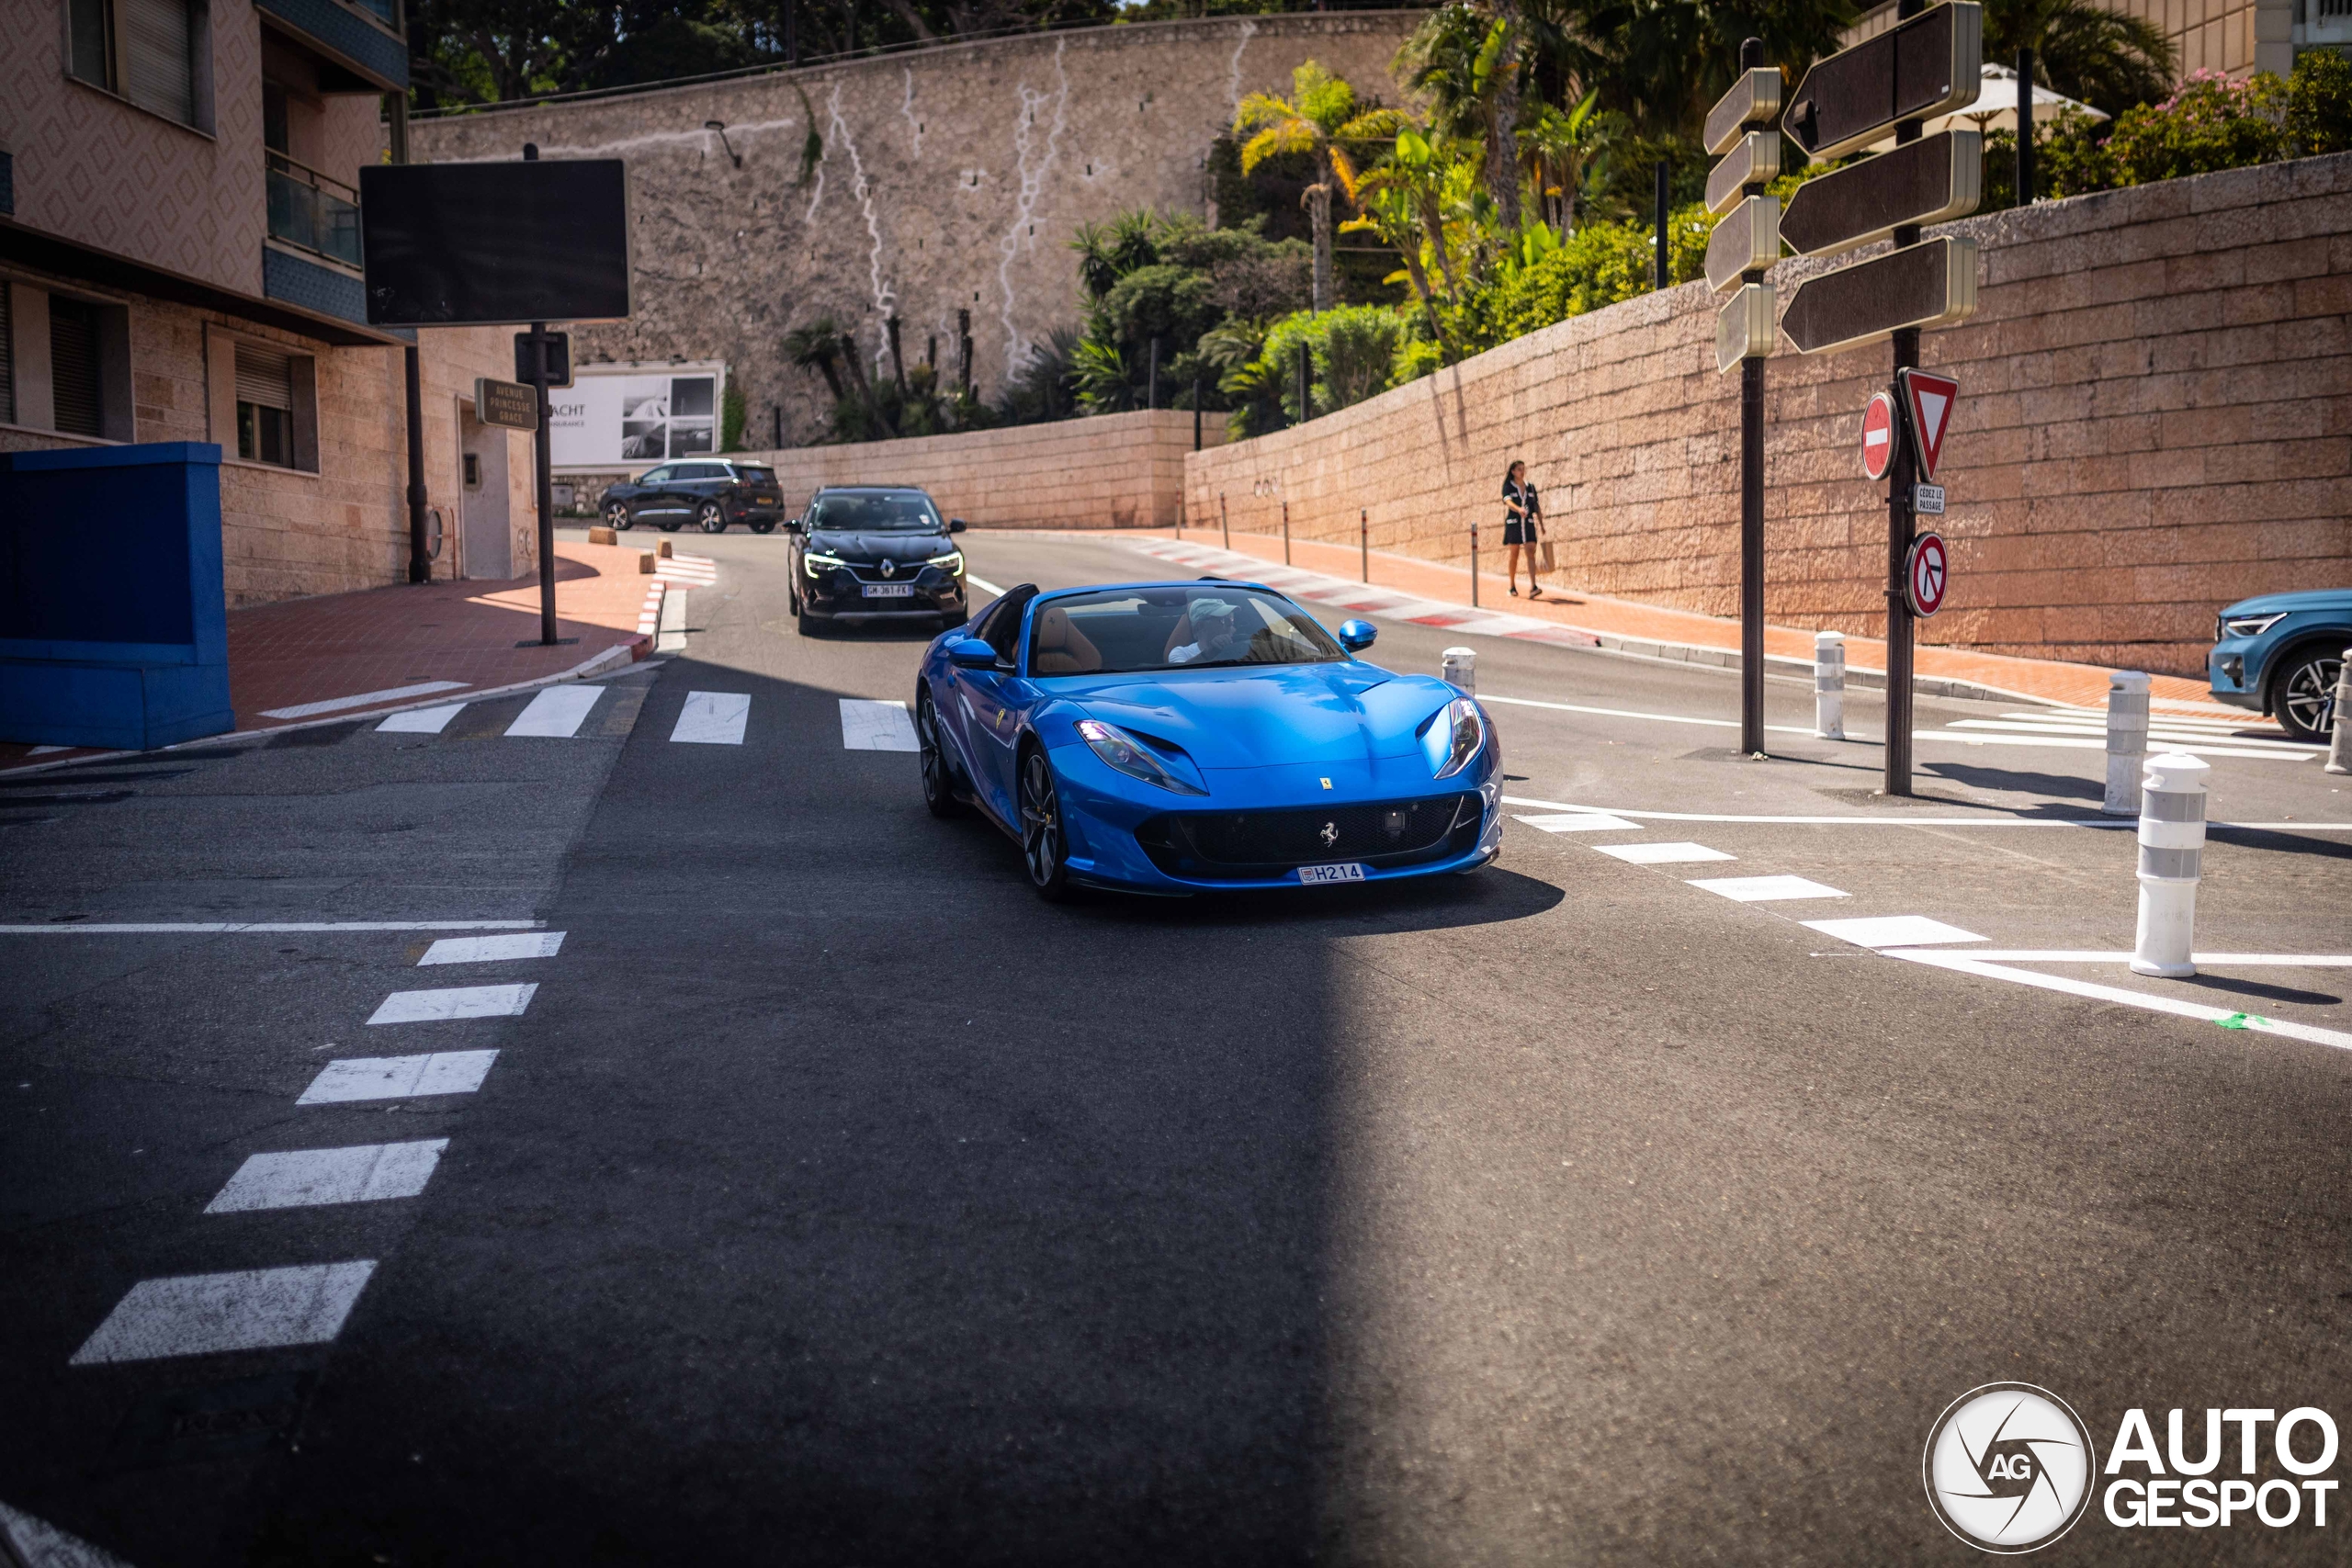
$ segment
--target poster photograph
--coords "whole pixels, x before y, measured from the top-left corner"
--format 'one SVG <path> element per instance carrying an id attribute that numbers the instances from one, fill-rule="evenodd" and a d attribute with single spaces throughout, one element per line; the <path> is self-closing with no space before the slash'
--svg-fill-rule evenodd
<path id="1" fill-rule="evenodd" d="M 652 367 L 622 365 L 577 367 L 572 388 L 551 392 L 551 467 L 565 470 L 639 469 L 673 458 L 711 453 L 717 449 L 717 414 L 724 372 L 723 365 L 709 364 Z"/>

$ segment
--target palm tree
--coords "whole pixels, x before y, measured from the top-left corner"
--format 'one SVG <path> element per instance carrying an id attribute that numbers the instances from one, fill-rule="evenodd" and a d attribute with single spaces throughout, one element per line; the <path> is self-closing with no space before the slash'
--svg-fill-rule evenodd
<path id="1" fill-rule="evenodd" d="M 1246 138 L 1241 150 L 1242 172 L 1250 173 L 1270 157 L 1298 152 L 1311 155 L 1316 177 L 1304 193 L 1313 238 L 1312 309 L 1320 313 L 1334 305 L 1331 207 L 1335 185 L 1343 188 L 1354 183 L 1354 164 L 1347 145 L 1382 135 L 1381 123 L 1362 113 L 1353 87 L 1312 59 L 1294 70 L 1294 95 L 1288 99 L 1267 94 L 1250 94 L 1237 107 L 1233 133 Z"/>
<path id="2" fill-rule="evenodd" d="M 782 344 L 786 359 L 797 368 L 820 372 L 837 403 L 846 394 L 836 365 L 842 344 L 842 333 L 836 322 L 828 315 L 786 334 Z"/>
<path id="3" fill-rule="evenodd" d="M 1508 232 L 1518 228 L 1517 152 L 1506 140 L 1516 133 L 1520 111 L 1518 40 L 1514 28 L 1521 24 L 1515 5 L 1508 15 L 1492 15 L 1469 4 L 1451 4 L 1429 14 L 1399 51 L 1395 64 L 1408 89 L 1424 96 L 1431 106 L 1431 126 L 1453 141 L 1479 143 L 1484 149 L 1482 166 L 1489 199 L 1498 219 L 1508 219 Z"/>
<path id="4" fill-rule="evenodd" d="M 1613 126 L 1610 116 L 1594 117 L 1600 91 L 1595 87 L 1574 108 L 1565 113 L 1550 104 L 1540 104 L 1517 134 L 1519 152 L 1530 167 L 1532 187 L 1540 205 L 1547 197 L 1556 197 L 1556 229 L 1565 242 L 1573 228 L 1577 196 L 1588 161 Z"/>
<path id="5" fill-rule="evenodd" d="M 2033 50 L 2036 78 L 2053 90 L 2114 116 L 2137 104 L 2158 101 L 2170 92 L 2176 67 L 2176 54 L 2162 28 L 2144 18 L 2108 10 L 2094 0 L 1985 0 L 1984 21 L 1984 52 L 1987 61 L 2011 62 L 2019 49 Z"/>
<path id="6" fill-rule="evenodd" d="M 1440 270 L 1448 298 L 1457 296 L 1459 288 L 1449 229 L 1449 214 L 1464 208 L 1467 187 L 1463 158 L 1445 143 L 1400 114 L 1389 153 L 1354 178 L 1347 192 L 1362 216 L 1340 226 L 1345 231 L 1369 231 L 1397 251 L 1406 276 L 1445 358 L 1454 358 L 1453 345 L 1437 310 L 1429 268 L 1432 264 Z"/>

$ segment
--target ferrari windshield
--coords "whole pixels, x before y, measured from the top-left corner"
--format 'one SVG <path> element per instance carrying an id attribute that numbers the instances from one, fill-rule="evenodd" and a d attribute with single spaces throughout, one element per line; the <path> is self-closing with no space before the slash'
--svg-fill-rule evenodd
<path id="1" fill-rule="evenodd" d="M 816 531 L 839 532 L 941 531 L 941 523 L 930 499 L 920 491 L 892 492 L 831 492 L 818 499 L 812 525 Z"/>
<path id="2" fill-rule="evenodd" d="M 1273 595 L 1229 584 L 1206 582 L 1179 586 L 1106 590 L 1051 599 L 1037 611 L 1032 635 L 1031 673 L 1036 676 L 1339 661 L 1348 657 L 1313 618 Z"/>

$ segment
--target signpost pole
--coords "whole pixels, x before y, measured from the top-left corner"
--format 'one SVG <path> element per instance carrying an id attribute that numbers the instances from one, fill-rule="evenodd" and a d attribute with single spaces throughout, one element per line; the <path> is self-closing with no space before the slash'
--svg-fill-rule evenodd
<path id="1" fill-rule="evenodd" d="M 1890 797 L 1911 795 L 1913 737 L 1913 627 L 1905 582 L 1914 529 L 1914 489 L 1919 478 L 1914 442 L 1899 443 L 1890 474 L 1886 640 L 1886 708 L 1883 790 Z M 1893 361 L 1899 400 L 1903 396 L 1900 371 L 1918 367 L 1920 331 L 1907 326 L 1893 333 Z M 1898 148 L 1920 140 L 1921 122 L 1912 118 L 1897 121 L 1894 136 Z M 1905 224 L 1894 230 L 1893 243 L 1897 249 L 1919 243 L 1920 226 Z M 1925 0 L 1898 0 L 1897 21 L 1919 15 L 1926 7 Z"/>
<path id="2" fill-rule="evenodd" d="M 2034 201 L 2034 141 L 2032 93 L 2033 51 L 2022 47 L 2017 53 L 2016 68 L 2018 79 L 2015 177 L 2018 207 L 2030 207 Z"/>
<path id="3" fill-rule="evenodd" d="M 1654 215 L 1655 226 L 1654 288 L 1662 291 L 1670 286 L 1670 262 L 1668 240 L 1669 213 L 1670 164 L 1662 159 L 1654 165 Z"/>
<path id="4" fill-rule="evenodd" d="M 1751 354 L 1741 361 L 1741 479 L 1742 752 L 1753 758 L 1764 754 L 1764 400 L 1766 359 Z M 1760 39 L 1750 38 L 1742 42 L 1741 67 L 1744 72 L 1765 66 L 1765 51 Z M 1743 276 L 1743 285 L 1764 281 L 1765 272 L 1753 269 Z M 1764 195 L 1765 186 L 1758 181 L 1745 187 L 1747 197 Z"/>
<path id="5" fill-rule="evenodd" d="M 558 645 L 553 543 L 552 501 L 548 338 L 545 321 L 532 321 L 529 335 L 533 346 L 532 366 L 538 423 L 535 437 L 536 504 L 542 646 Z M 524 161 L 537 162 L 538 151 L 536 143 L 526 143 Z"/>

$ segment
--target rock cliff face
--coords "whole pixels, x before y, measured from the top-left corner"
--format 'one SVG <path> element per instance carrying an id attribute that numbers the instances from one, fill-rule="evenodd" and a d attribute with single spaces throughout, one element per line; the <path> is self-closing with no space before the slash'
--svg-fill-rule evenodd
<path id="1" fill-rule="evenodd" d="M 1069 238 L 1076 228 L 1136 207 L 1205 214 L 1211 201 L 1206 156 L 1245 93 L 1286 90 L 1295 65 L 1316 58 L 1368 94 L 1397 99 L 1387 67 L 1419 13 L 1352 12 L 1121 26 L 989 41 L 578 103 L 418 120 L 411 152 L 419 162 L 514 158 L 531 141 L 548 158 L 622 156 L 630 163 L 637 280 L 633 320 L 576 329 L 577 360 L 724 359 L 747 404 L 746 446 L 767 446 L 779 409 L 786 446 L 820 436 L 831 404 L 821 379 L 784 361 L 785 334 L 828 314 L 854 334 L 875 378 L 893 373 L 885 322 L 896 312 L 909 367 L 934 352 L 944 382 L 956 376 L 959 310 L 970 315 L 976 386 L 986 398 L 1057 328 L 1077 324 L 1080 297 Z"/>

